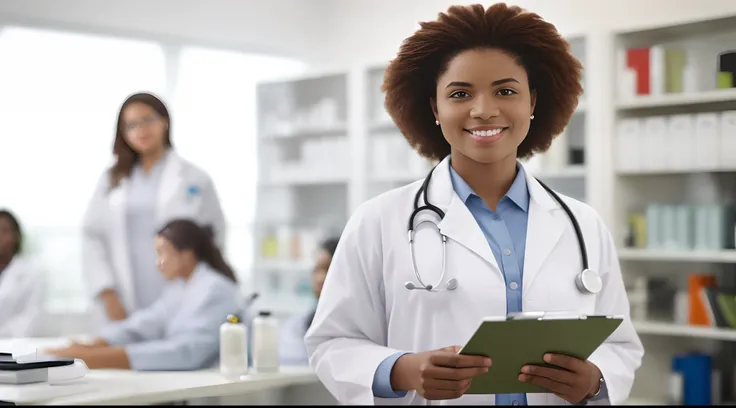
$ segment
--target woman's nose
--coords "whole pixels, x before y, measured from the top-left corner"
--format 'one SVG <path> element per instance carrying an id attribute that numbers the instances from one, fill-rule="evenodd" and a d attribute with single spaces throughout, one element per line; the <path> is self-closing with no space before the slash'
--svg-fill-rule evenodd
<path id="1" fill-rule="evenodd" d="M 481 96 L 476 98 L 470 112 L 471 117 L 483 120 L 486 120 L 496 116 L 500 116 L 500 107 L 496 102 L 493 97 L 487 96 Z"/>

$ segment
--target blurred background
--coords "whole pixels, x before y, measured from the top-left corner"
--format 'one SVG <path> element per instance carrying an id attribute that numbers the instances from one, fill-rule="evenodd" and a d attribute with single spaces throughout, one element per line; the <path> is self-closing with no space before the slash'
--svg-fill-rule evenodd
<path id="1" fill-rule="evenodd" d="M 355 207 L 377 194 L 423 177 L 430 165 L 412 152 L 385 112 L 380 87 L 384 68 L 403 39 L 416 29 L 418 21 L 431 19 L 452 4 L 473 3 L 438 0 L 207 0 L 0 0 L 0 207 L 16 213 L 26 233 L 26 254 L 45 272 L 44 336 L 61 336 L 84 331 L 91 303 L 81 269 L 82 218 L 101 172 L 112 163 L 112 147 L 118 110 L 128 94 L 144 91 L 159 95 L 171 111 L 172 141 L 177 153 L 206 171 L 215 184 L 227 222 L 226 256 L 238 272 L 244 296 L 258 292 L 255 309 L 270 310 L 282 319 L 309 311 L 316 302 L 311 279 L 320 242 L 339 233 Z M 569 126 L 548 153 L 530 160 L 531 171 L 561 192 L 590 203 L 601 213 L 616 241 L 636 324 L 647 351 L 632 394 L 632 403 L 683 403 L 682 383 L 713 376 L 695 387 L 708 404 L 735 402 L 736 266 L 736 181 L 736 2 L 729 0 L 531 0 L 510 2 L 534 11 L 559 27 L 584 65 L 584 97 Z"/>

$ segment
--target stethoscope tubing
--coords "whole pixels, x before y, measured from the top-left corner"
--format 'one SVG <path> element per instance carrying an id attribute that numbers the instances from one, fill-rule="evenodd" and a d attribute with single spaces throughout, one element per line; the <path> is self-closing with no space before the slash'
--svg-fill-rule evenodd
<path id="1" fill-rule="evenodd" d="M 418 270 L 413 246 L 414 240 L 415 228 L 424 223 L 429 223 L 434 225 L 439 230 L 438 224 L 428 220 L 421 221 L 416 225 L 414 225 L 415 219 L 418 214 L 423 211 L 432 211 L 442 220 L 446 214 L 440 208 L 429 202 L 428 195 L 429 184 L 434 171 L 437 166 L 436 164 L 425 178 L 421 186 L 418 190 L 414 198 L 413 209 L 408 221 L 408 235 L 410 252 L 414 274 L 422 289 L 430 290 L 438 288 L 442 283 L 445 274 L 446 260 L 446 245 L 447 237 L 439 231 L 442 241 L 442 268 L 440 278 L 437 285 L 432 286 L 428 286 L 424 283 Z M 589 270 L 588 256 L 586 245 L 579 223 L 572 211 L 557 193 L 540 180 L 535 178 L 538 183 L 557 201 L 565 212 L 572 224 L 577 238 L 584 272 Z M 419 206 L 419 201 L 421 195 L 424 202 L 424 206 Z"/>

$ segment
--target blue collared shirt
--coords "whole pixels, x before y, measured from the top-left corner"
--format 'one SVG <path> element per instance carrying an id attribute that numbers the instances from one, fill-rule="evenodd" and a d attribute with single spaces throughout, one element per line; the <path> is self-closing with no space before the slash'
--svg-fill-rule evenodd
<path id="1" fill-rule="evenodd" d="M 522 283 L 529 204 L 529 192 L 523 167 L 517 163 L 517 174 L 510 188 L 498 204 L 494 212 L 485 203 L 450 165 L 450 175 L 454 191 L 466 205 L 478 224 L 487 240 L 506 282 L 507 313 L 522 311 Z M 390 374 L 396 359 L 407 353 L 399 352 L 387 358 L 379 365 L 374 377 L 373 392 L 376 397 L 385 398 L 400 398 L 407 394 L 394 392 L 390 383 Z M 526 394 L 496 394 L 496 405 L 527 405 Z M 607 396 L 605 385 L 596 400 Z"/>

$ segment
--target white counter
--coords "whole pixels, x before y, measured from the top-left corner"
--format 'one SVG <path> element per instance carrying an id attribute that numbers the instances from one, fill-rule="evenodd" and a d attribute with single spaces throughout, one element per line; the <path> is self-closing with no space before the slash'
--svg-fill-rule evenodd
<path id="1" fill-rule="evenodd" d="M 227 380 L 215 370 L 188 372 L 134 372 L 126 370 L 92 370 L 85 378 L 74 383 L 62 385 L 51 385 L 45 383 L 22 385 L 0 385 L 0 401 L 12 402 L 21 405 L 33 404 L 54 405 L 137 404 L 149 404 L 233 395 L 241 395 L 276 388 L 317 382 L 316 377 L 309 368 L 282 367 L 279 373 L 267 374 L 251 374 L 240 380 Z"/>
<path id="2" fill-rule="evenodd" d="M 20 405 L 36 404 L 51 405 L 135 404 L 152 404 L 195 399 L 247 394 L 271 389 L 308 384 L 318 384 L 318 379 L 309 367 L 281 367 L 278 373 L 251 373 L 241 379 L 232 380 L 224 377 L 216 370 L 205 370 L 189 372 L 137 372 L 126 370 L 91 370 L 85 378 L 63 385 L 51 385 L 47 383 L 20 385 L 0 385 L 0 401 L 10 402 Z M 26 347 L 46 347 L 59 344 L 59 340 L 53 339 L 26 339 L 28 340 L 0 341 L 0 350 L 11 351 L 11 344 L 15 347 L 22 344 Z"/>

